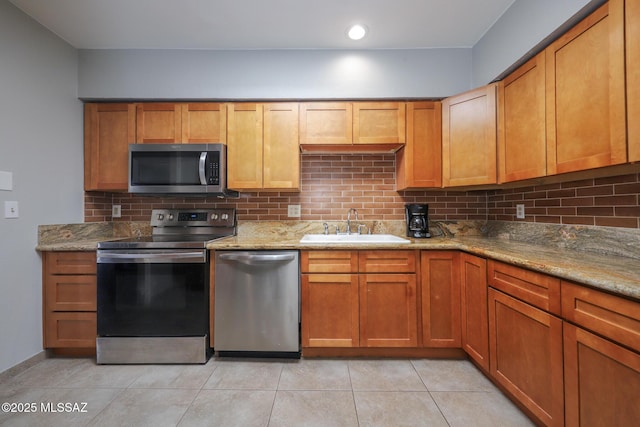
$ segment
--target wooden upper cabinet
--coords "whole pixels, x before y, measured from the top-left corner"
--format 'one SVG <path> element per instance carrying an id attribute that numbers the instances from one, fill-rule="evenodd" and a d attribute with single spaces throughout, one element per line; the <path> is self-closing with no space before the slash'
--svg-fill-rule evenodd
<path id="1" fill-rule="evenodd" d="M 313 102 L 313 103 L 300 103 L 300 121 L 299 125 L 300 133 L 300 144 L 333 145 L 351 144 L 353 140 L 352 119 L 352 104 L 343 102 Z"/>
<path id="2" fill-rule="evenodd" d="M 353 104 L 353 140 L 354 144 L 405 144 L 405 120 L 406 116 L 405 107 L 405 103 L 399 102 L 357 102 Z"/>
<path id="3" fill-rule="evenodd" d="M 300 161 L 298 119 L 299 119 L 298 104 L 294 103 L 273 103 L 264 105 L 264 120 L 263 189 L 300 190 Z"/>
<path id="4" fill-rule="evenodd" d="M 624 19 L 623 0 L 612 0 L 602 6 L 546 48 L 547 160 L 548 175 L 595 168 L 627 162 L 626 149 Z"/>
<path id="5" fill-rule="evenodd" d="M 261 104 L 246 103 L 229 104 L 228 119 L 227 176 L 227 184 L 230 189 L 238 190 L 243 189 L 262 189 L 263 161 L 263 108 Z"/>
<path id="6" fill-rule="evenodd" d="M 625 39 L 626 45 L 626 69 L 627 103 L 628 151 L 629 161 L 632 162 L 640 161 L 640 2 L 636 1 L 625 1 L 626 8 L 625 15 L 626 21 L 625 25 L 626 31 Z"/>
<path id="7" fill-rule="evenodd" d="M 136 112 L 137 126 L 136 139 L 137 143 L 163 143 L 176 144 L 181 143 L 181 121 L 182 117 L 181 112 L 181 105 L 172 103 L 142 103 L 136 105 Z"/>
<path id="8" fill-rule="evenodd" d="M 407 102 L 406 107 L 406 139 L 404 147 L 396 152 L 396 174 L 397 190 L 402 190 L 416 188 L 424 188 L 441 187 L 442 183 L 442 107 L 440 102 Z"/>
<path id="9" fill-rule="evenodd" d="M 337 151 L 346 152 L 379 151 L 396 151 L 405 141 L 405 122 L 406 118 L 405 103 L 401 102 L 309 102 L 300 104 L 300 144 L 304 151 Z"/>
<path id="10" fill-rule="evenodd" d="M 84 158 L 85 182 L 84 187 L 85 191 L 126 191 L 128 187 L 128 145 L 135 143 L 135 125 L 136 121 L 134 104 L 114 103 L 104 103 L 102 104 L 85 104 L 84 109 Z"/>
<path id="11" fill-rule="evenodd" d="M 223 103 L 191 103 L 181 105 L 181 131 L 182 133 L 181 142 L 186 143 L 221 143 L 226 144 L 227 134 L 227 105 Z"/>
<path id="12" fill-rule="evenodd" d="M 300 155 L 298 141 L 298 106 L 294 103 L 268 103 L 264 104 L 242 103 L 235 103 L 228 106 L 227 178 L 228 188 L 236 190 L 258 190 L 263 189 L 289 191 L 297 191 L 300 187 Z"/>
<path id="13" fill-rule="evenodd" d="M 499 183 L 545 176 L 547 158 L 546 154 L 545 77 L 545 54 L 542 52 L 527 62 L 500 82 L 498 86 L 498 167 Z"/>
<path id="14" fill-rule="evenodd" d="M 442 100 L 442 144 L 443 186 L 448 187 L 487 184 L 496 184 L 496 84 L 491 84 Z"/>
<path id="15" fill-rule="evenodd" d="M 136 142 L 141 143 L 168 143 L 172 144 L 187 143 L 226 143 L 227 107 L 224 103 L 141 103 L 136 105 L 137 127 Z"/>

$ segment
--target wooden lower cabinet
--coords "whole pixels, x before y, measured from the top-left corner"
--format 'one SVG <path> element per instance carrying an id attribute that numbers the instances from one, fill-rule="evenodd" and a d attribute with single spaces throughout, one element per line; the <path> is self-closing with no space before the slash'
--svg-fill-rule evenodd
<path id="1" fill-rule="evenodd" d="M 580 426 L 584 427 L 595 426 L 636 426 L 640 417 L 640 354 L 632 351 L 580 328 L 565 322 L 564 327 L 564 378 L 566 422 L 567 427 Z"/>
<path id="2" fill-rule="evenodd" d="M 333 274 L 321 273 L 319 274 L 302 274 L 301 285 L 301 335 L 303 347 L 359 347 L 359 333 L 358 274 Z"/>
<path id="3" fill-rule="evenodd" d="M 417 318 L 416 279 L 415 274 L 361 274 L 359 278 L 360 300 L 360 347 L 417 347 Z"/>
<path id="4" fill-rule="evenodd" d="M 43 348 L 86 348 L 95 349 L 95 342 L 97 331 L 96 308 L 96 252 L 43 252 Z"/>
<path id="5" fill-rule="evenodd" d="M 460 256 L 458 252 L 452 251 L 422 251 L 420 260 L 421 291 L 422 347 L 442 347 L 461 348 L 461 343 Z"/>
<path id="6" fill-rule="evenodd" d="M 311 250 L 301 252 L 302 283 L 301 308 L 302 347 L 417 347 L 417 306 L 416 251 L 353 251 Z M 379 273 L 386 270 L 394 273 Z"/>
<path id="7" fill-rule="evenodd" d="M 542 423 L 549 426 L 562 426 L 564 421 L 562 326 L 561 319 L 494 289 L 488 288 L 489 310 L 490 375 L 510 393 Z"/>
<path id="8" fill-rule="evenodd" d="M 487 289 L 487 260 L 463 252 L 461 256 L 461 311 L 462 333 L 462 348 L 480 367 L 489 372 L 489 355 Z"/>

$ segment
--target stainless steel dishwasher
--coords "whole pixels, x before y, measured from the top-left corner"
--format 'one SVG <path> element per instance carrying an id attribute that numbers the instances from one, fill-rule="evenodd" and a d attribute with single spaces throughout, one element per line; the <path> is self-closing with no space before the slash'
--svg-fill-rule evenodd
<path id="1" fill-rule="evenodd" d="M 214 297 L 214 350 L 221 356 L 247 356 L 300 358 L 300 290 L 299 257 L 298 251 L 215 251 Z"/>

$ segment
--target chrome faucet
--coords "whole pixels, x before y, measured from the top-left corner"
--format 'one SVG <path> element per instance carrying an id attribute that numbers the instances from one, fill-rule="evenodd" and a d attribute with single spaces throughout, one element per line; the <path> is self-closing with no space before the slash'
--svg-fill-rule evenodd
<path id="1" fill-rule="evenodd" d="M 347 219 L 347 227 L 346 234 L 351 234 L 351 212 L 353 211 L 355 214 L 355 219 L 357 223 L 358 221 L 358 213 L 356 209 L 354 208 L 350 208 L 348 212 Z"/>

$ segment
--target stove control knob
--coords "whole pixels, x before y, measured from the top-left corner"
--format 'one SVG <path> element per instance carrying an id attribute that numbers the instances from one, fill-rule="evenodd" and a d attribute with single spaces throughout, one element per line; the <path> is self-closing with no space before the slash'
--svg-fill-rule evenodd
<path id="1" fill-rule="evenodd" d="M 218 219 L 219 215 L 216 213 L 212 213 L 211 215 L 211 219 L 214 221 Z"/>
<path id="2" fill-rule="evenodd" d="M 229 216 L 228 214 L 224 213 L 223 215 L 222 213 L 221 219 L 225 221 L 228 220 Z"/>
<path id="3" fill-rule="evenodd" d="M 164 214 L 160 213 L 157 214 L 157 219 L 161 221 L 162 220 L 164 220 Z"/>
<path id="4" fill-rule="evenodd" d="M 168 220 L 172 221 L 174 219 L 174 215 L 170 213 L 168 216 Z"/>

